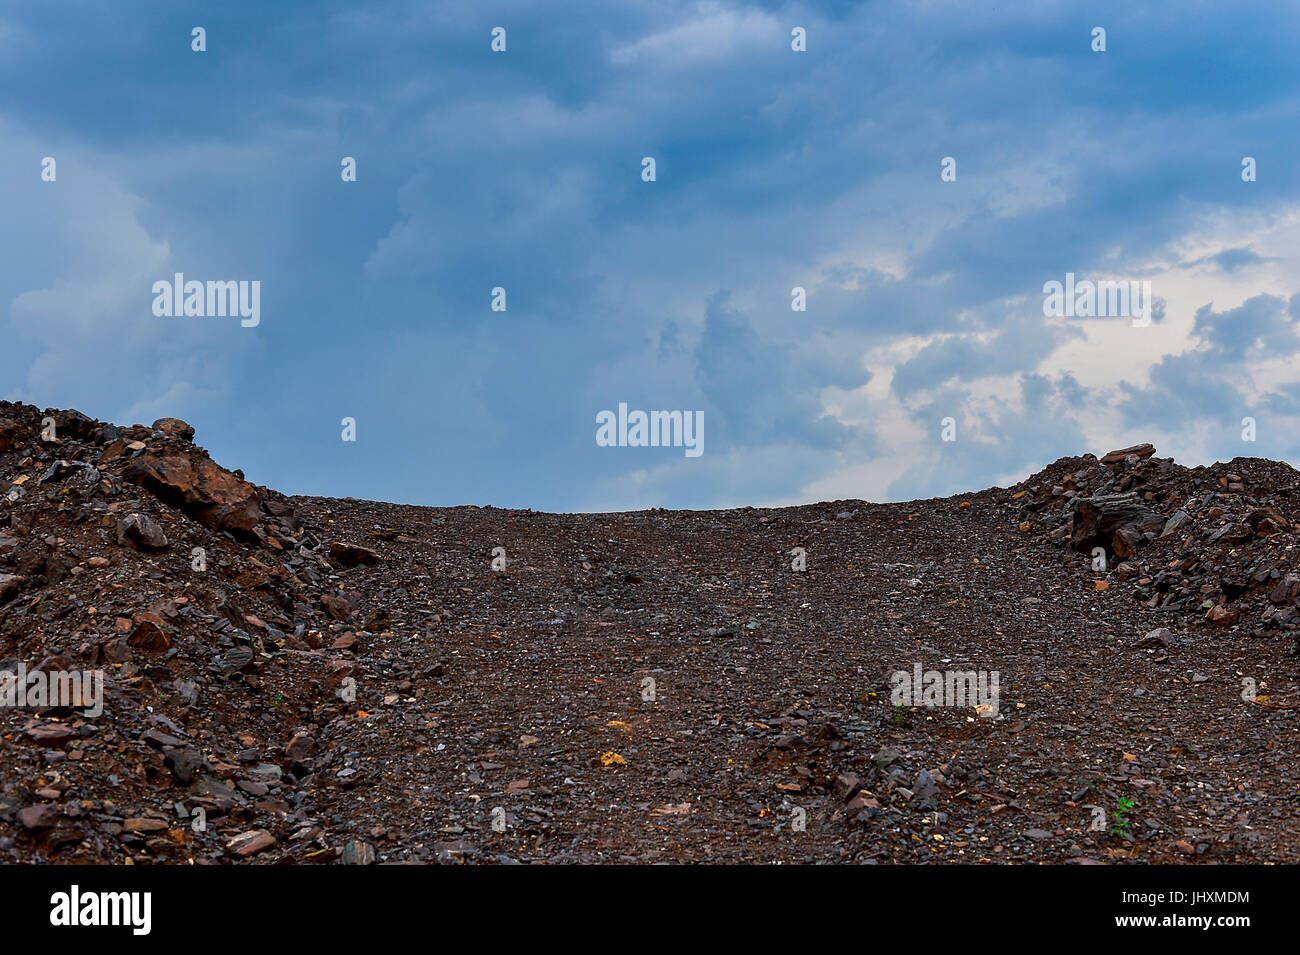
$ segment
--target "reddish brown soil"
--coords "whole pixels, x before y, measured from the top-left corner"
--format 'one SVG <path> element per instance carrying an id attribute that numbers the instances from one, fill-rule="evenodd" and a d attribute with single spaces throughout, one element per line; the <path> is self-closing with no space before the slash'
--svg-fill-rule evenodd
<path id="1" fill-rule="evenodd" d="M 103 668 L 109 693 L 98 718 L 67 709 L 0 709 L 0 859 L 15 862 L 255 863 L 424 862 L 1300 862 L 1297 671 L 1290 611 L 1269 599 L 1293 558 L 1291 530 L 1209 545 L 1214 530 L 1265 501 L 1291 519 L 1289 467 L 1246 460 L 1193 472 L 1163 461 L 1068 459 L 1014 488 L 890 506 L 847 501 L 780 509 L 575 515 L 283 497 L 256 487 L 229 512 L 261 515 L 253 531 L 200 525 L 201 505 L 160 496 L 128 479 L 131 458 L 152 453 L 200 454 L 184 436 L 141 427 L 123 434 L 145 445 L 100 463 L 113 435 L 75 424 L 54 443 L 40 440 L 38 410 L 0 403 L 1 491 L 25 475 L 22 495 L 0 506 L 0 572 L 18 578 L 0 605 L 0 667 Z M 1053 528 L 1071 526 L 1065 502 L 1126 478 L 1163 517 L 1197 494 L 1218 493 L 1224 516 L 1194 506 L 1186 534 L 1142 542 L 1127 568 L 1099 572 Z M 973 707 L 900 708 L 890 704 L 890 671 L 924 669 L 998 671 L 999 717 L 979 716 Z M 117 524 L 131 512 L 151 519 L 167 536 L 165 550 L 118 542 Z M 99 465 L 99 480 L 44 476 L 57 459 Z M 153 608 L 165 637 L 163 648 L 136 616 Z M 1203 619 L 1206 600 L 1235 614 L 1220 626 Z M 793 547 L 806 549 L 807 571 L 791 570 Z M 192 569 L 193 547 L 206 548 L 206 570 Z M 505 548 L 506 570 L 492 570 L 495 547 Z"/>

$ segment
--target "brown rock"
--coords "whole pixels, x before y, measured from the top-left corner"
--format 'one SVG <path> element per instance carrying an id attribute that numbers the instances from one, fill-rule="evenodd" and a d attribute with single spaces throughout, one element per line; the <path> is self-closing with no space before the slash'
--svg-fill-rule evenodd
<path id="1" fill-rule="evenodd" d="M 1167 628 L 1158 628 L 1148 632 L 1145 636 L 1131 643 L 1134 648 L 1155 648 L 1168 649 L 1174 638 L 1173 633 Z"/>
<path id="2" fill-rule="evenodd" d="M 100 455 L 99 462 L 101 467 L 105 464 L 109 463 L 117 459 L 123 455 L 127 449 L 128 442 L 124 439 L 118 439 L 106 445 Z"/>
<path id="3" fill-rule="evenodd" d="M 1131 530 L 1120 529 L 1113 534 L 1111 540 L 1111 549 L 1115 557 L 1122 561 L 1132 557 L 1136 554 L 1136 542 Z"/>
<path id="4" fill-rule="evenodd" d="M 20 823 L 29 830 L 51 828 L 57 824 L 60 814 L 59 809 L 56 805 L 43 804 L 26 807 L 19 811 L 18 815 Z"/>
<path id="5" fill-rule="evenodd" d="M 273 847 L 277 844 L 277 840 L 267 830 L 250 830 L 239 834 L 230 839 L 226 845 L 227 851 L 232 851 L 238 856 L 246 858 Z"/>
<path id="6" fill-rule="evenodd" d="M 321 599 L 327 614 L 335 620 L 344 621 L 350 619 L 354 611 L 354 606 L 350 598 L 339 596 L 323 595 Z"/>
<path id="7" fill-rule="evenodd" d="M 160 526 L 148 517 L 138 513 L 132 513 L 117 523 L 117 542 L 119 546 L 131 545 L 143 550 L 159 551 L 166 549 L 169 545 L 166 535 Z"/>
<path id="8" fill-rule="evenodd" d="M 357 545 L 333 541 L 330 547 L 330 559 L 342 566 L 350 567 L 359 564 L 374 565 L 380 561 L 380 555 L 371 549 Z"/>
<path id="9" fill-rule="evenodd" d="M 123 471 L 124 479 L 147 488 L 165 502 L 179 508 L 210 529 L 225 530 L 247 534 L 259 522 L 261 515 L 256 488 L 197 452 L 164 454 L 144 453 L 132 460 Z"/>
<path id="10" fill-rule="evenodd" d="M 1288 574 L 1274 587 L 1269 596 L 1271 602 L 1278 605 L 1283 605 L 1293 603 L 1300 597 L 1300 576 L 1293 574 Z"/>
<path id="11" fill-rule="evenodd" d="M 1137 542 L 1146 531 L 1157 535 L 1164 529 L 1165 517 L 1145 506 L 1133 493 L 1112 495 L 1099 495 L 1080 501 L 1073 517 L 1072 544 L 1076 549 L 1087 550 L 1098 545 L 1111 543 L 1116 532 L 1122 530 L 1128 542 Z"/>
<path id="12" fill-rule="evenodd" d="M 99 646 L 99 661 L 106 663 L 125 663 L 132 660 L 133 654 L 125 638 L 120 637 L 106 641 Z"/>
<path id="13" fill-rule="evenodd" d="M 342 686 L 347 678 L 353 676 L 356 671 L 356 665 L 348 661 L 336 660 L 329 663 L 329 672 L 326 678 L 326 686 L 336 689 Z"/>
<path id="14" fill-rule="evenodd" d="M 1151 443 L 1144 443 L 1108 452 L 1100 460 L 1102 464 L 1109 465 L 1123 461 L 1130 455 L 1135 455 L 1141 459 L 1149 458 L 1154 454 L 1155 448 Z"/>
<path id="15" fill-rule="evenodd" d="M 152 426 L 152 430 L 159 431 L 190 441 L 195 437 L 195 429 L 185 421 L 172 417 L 164 417 L 155 421 Z"/>
<path id="16" fill-rule="evenodd" d="M 16 594 L 24 581 L 23 577 L 11 574 L 4 573 L 0 573 L 0 604 L 4 603 Z"/>
<path id="17" fill-rule="evenodd" d="M 165 622 L 159 614 L 151 611 L 146 611 L 135 616 L 133 620 L 133 628 L 128 641 L 129 645 L 142 650 L 147 653 L 160 653 L 166 651 L 171 645 L 170 637 L 167 631 Z"/>
<path id="18" fill-rule="evenodd" d="M 1259 536 L 1266 536 L 1283 531 L 1290 531 L 1292 526 L 1285 516 L 1275 508 L 1263 507 L 1251 511 L 1245 518 L 1245 523 Z"/>
<path id="19" fill-rule="evenodd" d="M 312 737 L 304 733 L 298 733 L 285 746 L 285 755 L 295 763 L 304 763 L 314 757 L 317 751 L 317 744 Z"/>
<path id="20" fill-rule="evenodd" d="M 168 828 L 168 824 L 163 820 L 147 817 L 134 817 L 124 821 L 123 830 L 128 832 L 145 833 L 162 831 Z"/>
<path id="21" fill-rule="evenodd" d="M 76 737 L 76 731 L 64 724 L 52 723 L 41 723 L 26 729 L 25 735 L 34 742 L 47 747 L 60 747 Z"/>
<path id="22" fill-rule="evenodd" d="M 6 451 L 11 449 L 20 441 L 24 431 L 23 426 L 18 422 L 8 418 L 0 420 L 0 451 Z"/>
<path id="23" fill-rule="evenodd" d="M 857 794 L 862 787 L 861 780 L 854 774 L 839 774 L 834 781 L 834 792 L 841 798 L 847 801 Z"/>
<path id="24" fill-rule="evenodd" d="M 851 816 L 856 816 L 865 810 L 875 810 L 880 808 L 880 803 L 874 798 L 869 796 L 864 792 L 860 791 L 846 804 L 846 812 Z"/>
<path id="25" fill-rule="evenodd" d="M 1216 605 L 1210 609 L 1206 616 L 1207 621 L 1216 626 L 1229 626 L 1236 622 L 1238 618 L 1237 611 L 1228 609 L 1222 605 Z"/>

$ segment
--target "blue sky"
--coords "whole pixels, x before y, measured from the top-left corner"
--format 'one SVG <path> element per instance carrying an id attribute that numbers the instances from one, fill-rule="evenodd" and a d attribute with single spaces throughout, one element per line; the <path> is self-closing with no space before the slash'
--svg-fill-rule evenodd
<path id="1" fill-rule="evenodd" d="M 217 460 L 284 492 L 568 511 L 781 504 L 836 498 L 907 500 L 1008 483 L 1061 456 L 1146 441 L 1189 464 L 1249 456 L 1300 457 L 1300 9 L 1294 5 L 909 2 L 851 4 L 398 2 L 14 3 L 0 7 L 0 255 L 0 396 L 132 424 L 169 414 L 189 419 Z M 1043 285 L 1070 272 L 1082 278 L 1151 281 L 1158 321 L 1044 317 Z M 152 284 L 179 271 L 189 279 L 261 281 L 261 323 L 154 316 Z M 596 414 L 618 407 L 704 411 L 706 450 L 596 446 Z M 342 157 L 356 157 L 358 181 L 341 181 Z M 940 181 L 942 157 L 957 160 L 957 181 Z M 807 289 L 807 311 L 791 311 L 792 287 Z M 641 181 L 643 156 L 656 157 L 657 181 Z M 205 27 L 207 52 L 191 51 L 192 27 Z M 356 418 L 357 441 L 341 441 L 342 418 Z M 489 308 L 496 286 L 507 289 L 507 312 Z M 807 52 L 791 50 L 792 28 L 806 29 Z M 45 156 L 57 160 L 57 181 L 40 180 Z M 506 52 L 490 50 L 495 26 L 506 28 Z M 1090 49 L 1095 26 L 1106 28 L 1106 52 Z M 1241 181 L 1245 156 L 1256 159 L 1257 181 Z M 956 441 L 940 440 L 945 417 L 956 421 Z M 1241 439 L 1246 416 L 1255 418 L 1257 441 Z"/>

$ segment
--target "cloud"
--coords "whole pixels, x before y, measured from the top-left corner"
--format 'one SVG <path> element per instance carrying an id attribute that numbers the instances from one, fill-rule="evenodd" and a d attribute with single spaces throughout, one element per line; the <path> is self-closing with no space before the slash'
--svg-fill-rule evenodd
<path id="1" fill-rule="evenodd" d="M 208 13 L 209 54 L 189 52 L 187 14 L 134 2 L 126 19 L 84 4 L 72 35 L 51 8 L 22 4 L 1 20 L 0 199 L 4 206 L 0 371 L 11 395 L 111 416 L 189 415 L 219 458 L 287 491 L 554 508 L 788 502 L 818 496 L 908 496 L 966 490 L 1138 431 L 1191 458 L 1233 450 L 1241 416 L 1260 417 L 1259 451 L 1290 454 L 1297 407 L 1294 277 L 1300 267 L 1300 183 L 1283 172 L 1296 152 L 1299 38 L 1294 10 L 1197 7 L 1177 22 L 1140 6 L 1102 5 L 1110 49 L 1094 55 L 1074 4 L 988 10 L 958 3 L 641 2 L 608 8 L 596 21 L 517 1 L 493 6 L 378 0 L 362 9 L 331 4 L 314 17 L 292 7 L 232 2 Z M 152 318 L 148 285 L 172 272 L 263 281 L 263 323 L 255 332 Z M 1152 280 L 1161 308 L 1150 327 L 1043 319 L 1042 284 L 1075 275 Z M 705 458 L 595 447 L 593 414 L 617 405 L 706 410 Z M 59 183 L 38 182 L 40 156 L 59 156 Z M 337 421 L 357 416 L 362 440 L 343 446 Z M 490 51 L 490 28 L 508 27 L 508 52 Z M 1242 183 L 1239 161 L 1256 156 L 1260 180 Z M 343 155 L 358 159 L 358 182 L 339 180 Z M 789 49 L 793 25 L 808 29 L 808 52 Z M 644 155 L 657 157 L 658 181 L 639 179 Z M 957 419 L 959 441 L 940 441 L 940 420 Z M 790 311 L 792 287 L 808 290 L 807 312 Z M 940 181 L 940 160 L 957 159 L 957 181 Z M 508 311 L 488 308 L 496 286 L 507 289 Z"/>
<path id="2" fill-rule="evenodd" d="M 151 234 L 139 219 L 142 200 L 69 150 L 57 149 L 56 181 L 41 182 L 32 135 L 11 126 L 3 134 L 13 148 L 0 163 L 6 206 L 25 228 L 0 231 L 0 253 L 8 264 L 0 289 L 5 305 L 2 334 L 9 344 L 0 363 L 9 386 L 7 397 L 60 406 L 77 406 L 111 417 L 164 394 L 197 396 L 202 383 L 223 387 L 224 365 L 216 353 L 197 350 L 236 329 L 216 329 L 153 316 L 151 284 L 173 273 L 169 241 Z M 177 414 L 196 406 L 193 400 L 173 405 Z"/>
<path id="3" fill-rule="evenodd" d="M 1033 368 L 1069 338 L 1084 338 L 1083 332 L 1064 323 L 1045 320 L 1040 316 L 1013 314 L 972 334 L 961 334 L 945 337 L 928 344 L 913 357 L 895 368 L 892 387 L 902 398 L 921 390 L 934 388 L 959 378 L 968 381 L 980 377 L 1004 375 Z"/>
<path id="4" fill-rule="evenodd" d="M 742 51 L 769 51 L 788 43 L 790 32 L 783 22 L 765 11 L 713 2 L 702 2 L 671 26 L 616 46 L 609 53 L 610 62 L 617 66 L 652 63 L 664 69 L 675 70 L 703 63 L 712 64 L 726 61 Z"/>
<path id="5" fill-rule="evenodd" d="M 703 329 L 694 355 L 697 379 L 702 393 L 721 414 L 721 423 L 714 428 L 715 442 L 721 441 L 725 447 L 762 445 L 774 440 L 794 441 L 820 448 L 832 447 L 845 437 L 843 427 L 824 415 L 818 392 L 826 378 L 799 364 L 795 347 L 763 340 L 742 313 L 730 306 L 727 293 L 718 293 L 708 303 Z"/>
<path id="6" fill-rule="evenodd" d="M 1263 263 L 1281 261 L 1276 257 L 1263 257 L 1248 247 L 1237 247 L 1223 250 L 1217 253 L 1190 261 L 1186 264 L 1191 267 L 1208 264 L 1218 268 L 1229 275 L 1249 266 Z"/>

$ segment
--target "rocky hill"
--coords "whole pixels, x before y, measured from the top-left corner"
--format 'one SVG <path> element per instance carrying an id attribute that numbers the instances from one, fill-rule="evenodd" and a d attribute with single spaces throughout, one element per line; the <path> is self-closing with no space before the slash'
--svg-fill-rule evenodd
<path id="1" fill-rule="evenodd" d="M 121 428 L 73 413 L 0 402 L 0 676 L 0 820 L 0 861 L 41 863 L 700 862 L 1300 862 L 1295 643 L 1300 585 L 1294 549 L 1300 476 L 1285 464 L 1249 458 L 1192 470 L 1156 456 L 1149 445 L 1058 461 L 1015 487 L 897 505 L 844 501 L 780 509 L 563 515 L 469 507 L 429 508 L 279 495 L 215 464 L 179 419 Z M 899 685 L 938 673 L 937 694 L 899 697 Z M 994 695 L 961 695 L 962 674 Z"/>

